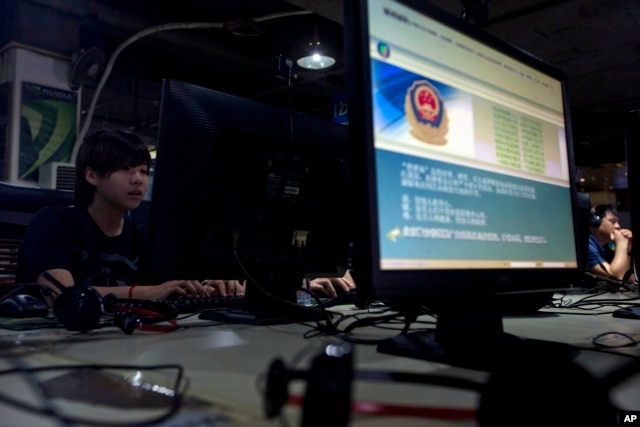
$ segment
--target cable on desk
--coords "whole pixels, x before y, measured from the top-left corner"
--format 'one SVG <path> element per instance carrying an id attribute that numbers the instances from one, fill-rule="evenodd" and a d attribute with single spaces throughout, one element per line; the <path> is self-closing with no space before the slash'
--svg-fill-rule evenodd
<path id="1" fill-rule="evenodd" d="M 569 305 L 563 308 L 571 308 L 584 306 L 595 305 L 601 305 L 599 306 L 608 305 L 614 305 L 616 306 L 624 304 L 625 305 L 640 305 L 640 298 L 636 297 L 637 298 L 617 299 L 605 299 L 582 301 L 578 301 Z"/>
<path id="2" fill-rule="evenodd" d="M 250 285 L 258 292 L 259 292 L 281 305 L 291 308 L 292 311 L 296 311 L 300 313 L 305 311 L 308 312 L 314 312 L 318 311 L 314 308 L 303 306 L 298 304 L 278 297 L 262 287 L 251 275 L 242 261 L 235 247 L 234 246 L 233 251 L 234 257 L 239 267 L 246 278 L 249 286 Z M 328 330 L 332 330 L 333 326 L 330 313 L 324 308 L 320 307 L 320 311 L 326 323 Z M 302 289 L 301 285 L 299 289 Z"/>
<path id="3" fill-rule="evenodd" d="M 374 326 L 380 323 L 388 322 L 400 318 L 405 318 L 404 324 L 403 331 L 406 331 L 408 323 L 411 323 L 404 312 L 392 312 L 394 313 L 376 317 L 369 317 L 358 320 L 348 325 L 343 331 L 344 334 L 349 334 L 355 329 L 370 326 Z"/>
<path id="4" fill-rule="evenodd" d="M 378 323 L 385 323 L 398 318 L 401 314 L 397 313 L 392 313 L 394 314 L 375 317 L 369 317 L 357 320 L 348 325 L 345 329 L 341 330 L 338 327 L 339 323 L 352 318 L 354 316 L 342 316 L 334 325 L 333 330 L 329 331 L 325 328 L 319 327 L 321 325 L 316 325 L 312 330 L 305 333 L 304 338 L 312 338 L 321 335 L 339 335 L 344 339 L 346 339 L 352 330 L 358 327 L 374 326 Z M 370 344 L 377 343 L 378 339 L 373 342 L 369 342 Z M 358 342 L 363 344 L 366 342 Z"/>
<path id="5" fill-rule="evenodd" d="M 606 276 L 596 274 L 589 272 L 584 273 L 588 280 L 594 283 L 591 292 L 599 289 L 608 293 L 622 291 L 638 291 L 638 281 L 630 282 L 629 279 L 633 273 L 636 278 L 635 269 L 635 264 L 624 275 L 622 279 L 619 279 L 612 275 Z M 603 264 L 599 266 L 604 270 L 607 271 Z"/>
<path id="6" fill-rule="evenodd" d="M 614 299 L 608 298 L 599 298 L 603 295 L 611 294 L 609 292 L 602 292 L 600 293 L 586 296 L 574 302 L 569 302 L 562 304 L 562 299 L 560 304 L 553 308 L 574 308 L 593 305 L 596 306 L 613 305 L 617 306 L 623 304 L 633 304 L 640 301 L 640 296 L 636 296 L 625 298 L 619 298 Z"/>
<path id="7" fill-rule="evenodd" d="M 580 296 L 579 301 L 595 297 L 599 297 L 601 295 L 607 294 L 610 292 L 603 292 L 605 291 L 595 293 L 595 294 L 590 291 L 578 292 L 573 290 L 571 291 L 563 292 L 560 297 L 553 298 L 550 306 L 554 308 L 560 308 L 565 307 L 573 303 L 573 299 L 568 297 L 569 295 L 573 296 L 577 295 Z"/>
<path id="8" fill-rule="evenodd" d="M 46 402 L 44 409 L 18 400 L 0 393 L 0 401 L 29 412 L 54 418 L 66 424 L 83 424 L 98 427 L 131 427 L 153 425 L 168 419 L 177 413 L 182 403 L 182 395 L 180 391 L 183 375 L 183 366 L 173 364 L 144 366 L 136 365 L 83 364 L 85 365 L 55 365 L 36 367 L 18 367 L 0 370 L 0 376 L 23 373 L 28 382 L 35 390 L 39 392 L 39 384 L 35 383 L 31 374 L 40 372 L 90 370 L 94 371 L 103 370 L 130 370 L 143 371 L 176 370 L 176 376 L 173 386 L 174 394 L 167 412 L 146 421 L 125 422 L 123 421 L 111 422 L 64 415 L 58 411 Z"/>
<path id="9" fill-rule="evenodd" d="M 35 373 L 23 369 L 28 369 L 23 359 L 18 357 L 16 358 L 11 358 L 12 363 L 23 372 L 27 383 L 35 393 L 41 403 L 44 407 L 44 412 L 55 414 L 55 404 L 47 397 L 43 391 L 38 385 L 37 381 L 34 377 Z"/>
<path id="10" fill-rule="evenodd" d="M 595 346 L 607 348 L 615 348 L 632 347 L 638 345 L 638 341 L 631 336 L 625 333 L 611 331 L 599 334 L 592 339 L 592 342 Z M 623 337 L 627 341 L 623 343 L 615 345 L 608 344 L 602 340 L 614 336 Z"/>
<path id="11" fill-rule="evenodd" d="M 365 339 L 356 337 L 352 335 L 353 331 L 359 328 L 374 327 L 381 329 L 388 329 L 400 334 L 405 333 L 403 330 L 407 330 L 407 324 L 406 320 L 399 320 L 407 317 L 404 311 L 396 311 L 390 308 L 386 308 L 375 314 L 378 316 L 370 316 L 371 312 L 367 312 L 368 317 L 358 318 L 358 313 L 349 315 L 341 314 L 339 318 L 335 321 L 333 329 L 329 332 L 326 328 L 315 326 L 311 330 L 304 333 L 304 338 L 313 338 L 322 335 L 339 336 L 342 340 L 357 344 L 370 345 L 376 345 L 387 338 Z M 428 309 L 424 308 L 418 315 L 430 315 L 436 317 Z M 409 324 L 413 324 L 428 323 L 431 327 L 435 323 L 422 320 L 417 320 Z M 397 328 L 385 327 L 385 325 L 391 325 L 392 321 L 397 321 L 401 328 Z M 357 319 L 341 329 L 339 324 L 356 318 Z"/>

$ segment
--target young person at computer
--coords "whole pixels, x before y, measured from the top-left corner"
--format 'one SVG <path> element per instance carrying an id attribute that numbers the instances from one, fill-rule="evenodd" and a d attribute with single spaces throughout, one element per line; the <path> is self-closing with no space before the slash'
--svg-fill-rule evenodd
<path id="1" fill-rule="evenodd" d="M 113 294 L 118 298 L 128 298 L 156 300 L 178 295 L 206 297 L 244 294 L 244 285 L 236 280 L 208 280 L 202 283 L 196 280 L 173 280 L 151 286 L 139 286 L 149 284 L 147 266 L 148 248 L 145 228 L 125 216 L 127 212 L 139 206 L 148 188 L 151 158 L 146 144 L 134 134 L 115 130 L 101 130 L 88 137 L 81 146 L 76 161 L 74 207 L 49 207 L 43 209 L 33 218 L 19 252 L 17 283 L 42 283 L 59 292 L 58 285 L 71 286 L 75 284 L 91 286 L 102 295 Z M 318 278 L 312 282 L 312 290 L 323 291 L 330 296 L 336 291 L 327 285 L 327 279 Z M 345 290 L 354 284 L 349 275 L 332 281 Z"/>
<path id="2" fill-rule="evenodd" d="M 589 272 L 600 276 L 619 280 L 636 281 L 635 275 L 631 274 L 632 260 L 631 256 L 632 244 L 632 230 L 621 228 L 617 211 L 612 205 L 598 205 L 593 208 L 591 214 L 588 259 Z"/>
<path id="3" fill-rule="evenodd" d="M 90 135 L 81 146 L 76 161 L 74 207 L 45 207 L 34 216 L 19 251 L 17 283 L 40 283 L 60 292 L 59 286 L 85 285 L 91 286 L 102 295 L 113 294 L 118 298 L 157 300 L 177 295 L 204 297 L 215 295 L 243 295 L 244 286 L 237 280 L 210 280 L 202 283 L 196 280 L 173 280 L 151 286 L 140 285 L 150 285 L 145 267 L 148 250 L 145 228 L 126 217 L 126 213 L 140 205 L 149 185 L 150 154 L 146 145 L 138 136 L 124 131 L 102 130 Z"/>

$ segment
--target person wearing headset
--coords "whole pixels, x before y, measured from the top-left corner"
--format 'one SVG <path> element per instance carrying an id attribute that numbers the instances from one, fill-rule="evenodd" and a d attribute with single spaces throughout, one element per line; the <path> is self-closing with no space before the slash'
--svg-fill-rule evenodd
<path id="1" fill-rule="evenodd" d="M 146 145 L 136 134 L 118 130 L 100 130 L 89 136 L 80 147 L 76 161 L 75 174 L 74 205 L 66 207 L 45 207 L 36 214 L 29 225 L 18 255 L 17 283 L 40 283 L 60 292 L 59 286 L 90 285 L 102 296 L 112 294 L 119 298 L 160 300 L 173 296 L 206 297 L 216 295 L 244 295 L 244 285 L 236 280 L 209 280 L 202 282 L 195 280 L 173 280 L 152 286 L 149 279 L 146 228 L 127 217 L 126 213 L 140 206 L 149 185 L 150 154 Z"/>
<path id="2" fill-rule="evenodd" d="M 591 212 L 588 258 L 588 267 L 590 272 L 599 276 L 634 282 L 636 279 L 631 270 L 632 264 L 631 252 L 632 248 L 632 230 L 621 228 L 617 210 L 611 205 L 596 205 Z"/>

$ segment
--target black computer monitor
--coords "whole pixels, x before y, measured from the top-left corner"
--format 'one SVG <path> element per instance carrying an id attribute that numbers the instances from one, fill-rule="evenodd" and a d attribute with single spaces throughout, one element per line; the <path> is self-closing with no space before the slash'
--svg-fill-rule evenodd
<path id="1" fill-rule="evenodd" d="M 380 350 L 466 365 L 484 366 L 491 364 L 504 345 L 521 341 L 503 333 L 502 317 L 508 301 L 533 302 L 538 295 L 568 288 L 581 273 L 577 219 L 578 213 L 565 74 L 537 59 L 421 1 L 361 0 L 345 3 L 345 25 L 349 80 L 349 123 L 351 134 L 353 195 L 357 194 L 354 267 L 355 279 L 364 298 L 378 298 L 413 315 L 422 305 L 434 309 L 438 319 L 435 333 L 405 335 L 380 346 Z"/>
<path id="2" fill-rule="evenodd" d="M 248 280 L 245 302 L 249 311 L 270 311 L 279 305 L 271 297 L 293 303 L 304 277 L 336 277 L 344 274 L 348 255 L 348 231 L 346 219 L 346 166 L 344 154 L 347 146 L 347 130 L 344 125 L 179 81 L 165 79 L 163 83 L 156 157 L 153 175 L 150 222 L 152 249 L 152 270 L 157 281 L 183 278 Z M 285 305 L 283 309 L 294 309 L 293 305 Z"/>

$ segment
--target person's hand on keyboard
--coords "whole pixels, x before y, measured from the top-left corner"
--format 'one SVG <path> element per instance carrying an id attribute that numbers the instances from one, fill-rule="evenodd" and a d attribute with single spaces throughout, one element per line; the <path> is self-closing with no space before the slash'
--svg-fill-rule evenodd
<path id="1" fill-rule="evenodd" d="M 166 299 L 170 297 L 185 296 L 202 298 L 210 296 L 210 291 L 197 280 L 171 280 L 158 285 L 144 286 L 134 285 L 130 287 L 129 294 L 129 298 L 155 300 Z"/>
<path id="2" fill-rule="evenodd" d="M 205 288 L 208 293 L 208 296 L 243 296 L 245 292 L 246 280 L 245 282 L 241 282 L 237 280 L 206 280 L 202 282 L 203 288 Z"/>
<path id="3" fill-rule="evenodd" d="M 129 294 L 129 298 L 156 300 L 160 300 L 179 297 L 206 298 L 217 296 L 244 296 L 244 284 L 236 280 L 206 280 L 202 282 L 195 280 L 171 280 L 158 285 L 150 286 L 133 286 Z"/>
<path id="4" fill-rule="evenodd" d="M 356 287 L 355 283 L 350 273 L 348 271 L 343 277 L 327 278 L 317 278 L 310 281 L 310 291 L 315 295 L 323 294 L 329 298 L 337 298 L 338 292 L 345 293 Z M 306 289 L 306 282 L 303 282 L 303 288 Z"/>

